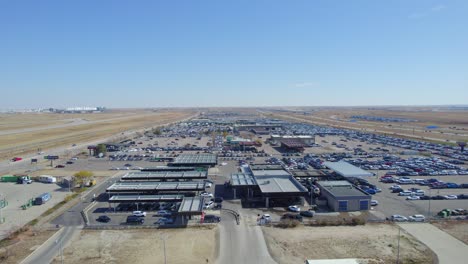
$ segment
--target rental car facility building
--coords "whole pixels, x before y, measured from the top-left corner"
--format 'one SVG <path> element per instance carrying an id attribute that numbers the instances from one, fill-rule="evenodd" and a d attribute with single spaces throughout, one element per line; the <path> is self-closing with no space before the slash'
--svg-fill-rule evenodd
<path id="1" fill-rule="evenodd" d="M 362 190 L 356 187 L 347 181 L 318 181 L 317 184 L 321 192 L 322 197 L 326 198 L 328 207 L 332 210 L 336 212 L 343 212 L 358 211 L 369 210 L 370 206 L 371 196 Z"/>

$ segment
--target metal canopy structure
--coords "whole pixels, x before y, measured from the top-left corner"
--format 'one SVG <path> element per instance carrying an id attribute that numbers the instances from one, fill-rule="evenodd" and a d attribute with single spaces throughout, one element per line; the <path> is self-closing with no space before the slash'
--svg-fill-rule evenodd
<path id="1" fill-rule="evenodd" d="M 180 154 L 171 164 L 171 165 L 178 166 L 193 166 L 200 165 L 209 166 L 213 166 L 217 164 L 217 155 L 215 154 Z"/>
<path id="2" fill-rule="evenodd" d="M 161 171 L 193 171 L 197 169 L 196 167 L 188 167 L 182 166 L 178 167 L 162 166 L 158 166 L 156 167 L 147 167 L 140 170 L 140 171 L 144 172 Z"/>
<path id="3" fill-rule="evenodd" d="M 366 171 L 347 162 L 343 161 L 339 161 L 337 162 L 324 162 L 324 165 L 338 174 L 344 177 L 366 177 L 373 176 L 373 173 Z"/>
<path id="4" fill-rule="evenodd" d="M 164 191 L 171 192 L 197 191 L 201 191 L 205 190 L 206 182 L 148 182 L 118 182 L 114 184 L 107 188 L 107 192 L 114 193 L 124 192 L 143 193 L 143 192 L 156 193 Z"/>
<path id="5" fill-rule="evenodd" d="M 126 194 L 124 195 L 114 195 L 109 199 L 109 203 L 124 203 L 145 202 L 179 202 L 183 200 L 184 196 L 182 195 L 130 195 Z"/>
<path id="6" fill-rule="evenodd" d="M 196 197 L 184 197 L 184 198 L 181 203 L 178 212 L 180 214 L 185 214 L 190 215 L 202 214 L 203 206 L 203 198 L 199 196 L 194 196 Z"/>
<path id="7" fill-rule="evenodd" d="M 208 171 L 152 171 L 148 172 L 130 172 L 121 177 L 122 181 L 145 180 L 190 180 L 197 179 L 195 180 L 203 179 L 207 179 L 208 175 Z"/>
<path id="8" fill-rule="evenodd" d="M 239 173 L 235 174 L 231 174 L 231 184 L 233 187 L 248 186 L 257 186 L 257 184 L 254 177 L 252 175 L 243 173 Z"/>

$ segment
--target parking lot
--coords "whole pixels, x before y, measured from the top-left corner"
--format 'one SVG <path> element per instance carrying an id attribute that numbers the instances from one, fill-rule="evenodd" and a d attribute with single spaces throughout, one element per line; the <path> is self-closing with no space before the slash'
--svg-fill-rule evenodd
<path id="1" fill-rule="evenodd" d="M 35 219 L 54 205 L 64 200 L 64 199 L 68 193 L 69 195 L 68 188 L 63 188 L 54 183 L 48 184 L 46 183 L 34 182 L 30 184 L 19 184 L 7 182 L 2 182 L 0 185 L 0 200 L 5 198 L 8 204 L 5 208 L 1 209 L 1 217 L 5 219 L 5 223 L 0 224 L 0 239 L 6 237 L 11 231 L 19 228 L 25 224 Z M 44 204 L 40 205 L 34 205 L 24 210 L 20 207 L 31 199 L 33 199 L 46 192 L 51 193 L 51 199 Z"/>

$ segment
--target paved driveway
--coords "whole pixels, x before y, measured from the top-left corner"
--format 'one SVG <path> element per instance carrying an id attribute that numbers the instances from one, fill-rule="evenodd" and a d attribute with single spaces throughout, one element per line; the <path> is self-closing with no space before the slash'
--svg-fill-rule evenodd
<path id="1" fill-rule="evenodd" d="M 468 253 L 468 246 L 459 240 L 446 233 L 434 226 L 428 223 L 399 223 L 399 226 L 425 244 L 432 250 L 437 254 L 440 264 L 463 264 L 467 263 Z"/>

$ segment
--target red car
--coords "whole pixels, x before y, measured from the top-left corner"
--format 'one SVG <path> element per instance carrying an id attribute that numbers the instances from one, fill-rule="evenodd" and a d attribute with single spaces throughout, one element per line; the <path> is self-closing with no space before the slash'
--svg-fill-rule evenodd
<path id="1" fill-rule="evenodd" d="M 12 160 L 13 162 L 20 161 L 23 159 L 20 157 L 14 157 Z"/>

